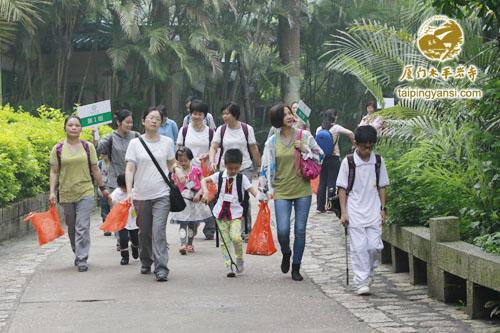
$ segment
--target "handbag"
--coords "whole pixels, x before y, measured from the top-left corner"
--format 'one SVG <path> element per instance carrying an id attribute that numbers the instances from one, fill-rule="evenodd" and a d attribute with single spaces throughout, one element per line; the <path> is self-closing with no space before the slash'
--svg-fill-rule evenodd
<path id="1" fill-rule="evenodd" d="M 295 149 L 295 169 L 297 175 L 299 174 L 298 169 L 300 165 L 300 170 L 302 177 L 306 180 L 311 180 L 319 176 L 321 171 L 321 165 L 312 159 L 302 159 L 299 149 Z M 300 141 L 302 137 L 302 130 L 299 130 L 298 139 Z"/>
<path id="2" fill-rule="evenodd" d="M 169 187 L 170 189 L 170 212 L 180 212 L 184 210 L 186 206 L 186 204 L 178 187 L 177 187 L 171 183 L 149 149 L 142 137 L 139 137 L 140 142 L 144 147 L 153 162 L 160 173 L 162 177 Z"/>

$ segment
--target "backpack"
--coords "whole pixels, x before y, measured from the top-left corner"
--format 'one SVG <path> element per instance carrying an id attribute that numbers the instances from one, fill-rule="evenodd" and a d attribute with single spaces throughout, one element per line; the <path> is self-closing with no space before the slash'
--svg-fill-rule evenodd
<path id="1" fill-rule="evenodd" d="M 346 156 L 348 163 L 349 170 L 348 173 L 348 183 L 346 191 L 346 195 L 350 195 L 349 194 L 353 187 L 355 178 L 355 174 L 356 166 L 354 162 L 353 153 Z M 334 195 L 329 193 L 328 197 L 328 201 L 327 205 L 328 209 L 334 212 L 339 219 L 341 215 L 340 201 L 338 193 Z M 377 188 L 379 188 L 379 183 L 381 163 L 381 156 L 375 153 L 376 160 L 375 167 Z"/>
<path id="2" fill-rule="evenodd" d="M 225 134 L 227 128 L 227 124 L 223 124 L 221 128 L 221 140 L 220 147 L 221 149 L 217 166 L 219 169 L 220 165 L 224 151 L 223 144 L 223 138 Z M 244 133 L 245 138 L 247 143 L 247 149 L 249 153 L 250 157 L 250 159 L 253 159 L 248 140 L 249 131 L 248 129 L 248 125 L 245 123 L 241 122 L 241 127 Z"/>
<path id="3" fill-rule="evenodd" d="M 81 143 L 84 148 L 85 152 L 86 152 L 89 170 L 92 181 L 94 184 L 94 178 L 92 173 L 91 166 L 90 150 L 88 142 L 84 141 L 85 140 L 80 140 Z M 61 160 L 62 150 L 64 143 L 64 141 L 60 141 L 56 146 L 56 154 L 58 162 L 59 170 L 61 167 Z"/>
<path id="4" fill-rule="evenodd" d="M 87 141 L 81 140 L 80 141 L 81 143 L 84 148 L 85 151 L 87 156 L 88 166 L 92 184 L 96 183 L 95 182 L 94 177 L 92 173 L 91 165 L 90 150 L 89 144 Z M 60 141 L 56 146 L 56 155 L 58 163 L 59 171 L 61 168 L 61 158 L 64 141 Z M 60 202 L 59 190 L 58 192 L 57 190 L 57 201 Z"/>
<path id="5" fill-rule="evenodd" d="M 333 154 L 334 148 L 337 143 L 340 136 L 338 137 L 336 141 L 334 141 L 333 136 L 329 129 L 326 129 L 322 128 L 316 135 L 315 139 L 318 144 L 323 151 L 326 157 L 327 156 L 332 156 Z"/>
<path id="6" fill-rule="evenodd" d="M 348 179 L 348 185 L 346 190 L 346 194 L 348 195 L 352 189 L 354 184 L 355 176 L 356 164 L 355 166 L 353 154 L 346 155 L 347 159 L 349 168 Z M 375 167 L 377 188 L 379 188 L 380 169 L 381 167 L 381 156 L 377 154 L 375 154 L 376 160 Z"/>
<path id="7" fill-rule="evenodd" d="M 186 137 L 188 130 L 189 124 L 185 126 L 183 126 L 182 130 L 183 140 L 183 144 L 181 145 L 185 146 Z M 209 149 L 214 135 L 214 130 L 210 128 L 209 129 L 209 144 L 208 142 Z"/>
<path id="8" fill-rule="evenodd" d="M 243 216 L 246 216 L 248 211 L 249 201 L 249 195 L 247 191 L 243 190 L 242 186 L 242 182 L 243 176 L 241 173 L 238 173 L 236 177 L 236 185 L 238 196 L 238 200 L 241 205 L 243 209 Z M 219 198 L 221 191 L 223 181 L 223 177 L 220 175 L 222 174 L 220 171 L 218 179 L 218 185 L 217 192 L 215 196 L 215 202 L 217 202 Z M 246 229 L 245 232 L 249 232 Z M 245 225 L 245 229 L 247 228 Z"/>
<path id="9" fill-rule="evenodd" d="M 110 136 L 109 142 L 108 157 L 111 164 L 112 158 L 112 153 L 113 137 L 113 133 L 111 133 Z M 135 135 L 134 138 L 138 138 L 140 135 L 139 133 L 134 131 Z"/>

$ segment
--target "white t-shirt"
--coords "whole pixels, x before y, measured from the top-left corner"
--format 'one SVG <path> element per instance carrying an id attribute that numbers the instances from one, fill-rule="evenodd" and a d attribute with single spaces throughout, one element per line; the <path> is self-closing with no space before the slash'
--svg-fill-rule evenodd
<path id="1" fill-rule="evenodd" d="M 128 230 L 134 230 L 138 229 L 138 227 L 136 223 L 136 219 L 137 215 L 134 207 L 132 205 L 129 210 L 129 215 L 126 227 L 124 227 Z M 126 199 L 127 195 L 127 193 L 123 191 L 120 187 L 118 187 L 110 194 L 112 201 L 112 206 Z"/>
<path id="2" fill-rule="evenodd" d="M 190 123 L 186 135 L 185 146 L 192 151 L 194 158 L 191 162 L 194 166 L 202 167 L 198 157 L 202 154 L 208 153 L 210 148 L 209 143 L 209 128 L 204 124 L 202 131 L 197 131 Z M 177 145 L 183 145 L 184 138 L 182 132 L 183 134 L 183 129 L 180 129 L 177 141 Z"/>
<path id="3" fill-rule="evenodd" d="M 156 199 L 161 197 L 168 196 L 170 191 L 167 185 L 145 149 L 137 137 L 131 140 L 126 153 L 125 160 L 134 163 L 136 167 L 134 177 L 133 198 L 136 200 L 149 200 Z M 168 175 L 167 162 L 175 159 L 174 146 L 173 139 L 161 135 L 159 140 L 155 142 L 147 141 L 142 134 L 142 137 L 164 172 Z"/>
<path id="4" fill-rule="evenodd" d="M 353 187 L 347 198 L 347 212 L 349 220 L 349 225 L 357 227 L 364 227 L 380 225 L 381 221 L 381 204 L 376 182 L 376 175 L 375 168 L 376 158 L 373 151 L 368 162 L 363 161 L 356 152 L 353 154 L 356 167 Z M 344 158 L 341 164 L 336 184 L 337 187 L 347 189 L 348 185 L 348 176 L 349 168 L 347 158 Z M 379 187 L 385 187 L 389 185 L 389 180 L 384 160 L 382 157 L 379 177 Z"/>
<path id="5" fill-rule="evenodd" d="M 236 180 L 236 176 L 230 177 L 229 178 L 234 178 L 234 182 L 232 188 L 232 193 L 228 194 L 225 193 L 226 187 L 226 182 L 228 178 L 227 172 L 223 170 L 222 175 L 223 180 L 222 182 L 220 194 L 218 199 L 213 209 L 214 218 L 218 218 L 222 208 L 223 201 L 230 200 L 231 202 L 230 208 L 232 219 L 237 219 L 242 217 L 243 213 L 243 208 L 239 202 L 238 197 L 237 187 Z M 249 180 L 245 175 L 242 175 L 242 188 L 246 191 L 252 187 L 252 185 Z M 220 172 L 217 172 L 210 176 L 212 182 L 218 185 L 219 177 Z"/>
<path id="6" fill-rule="evenodd" d="M 224 170 L 224 156 L 225 152 L 229 149 L 238 149 L 242 152 L 243 156 L 243 160 L 241 170 L 243 170 L 252 167 L 252 162 L 247 146 L 247 141 L 244 132 L 240 124 L 240 127 L 236 129 L 232 129 L 226 126 L 226 130 L 224 134 L 223 141 L 223 147 L 224 153 L 221 159 L 220 170 Z M 256 140 L 253 128 L 249 125 L 247 125 L 248 129 L 248 145 L 256 144 Z M 221 141 L 221 132 L 222 126 L 219 126 L 216 131 L 212 142 L 220 145 Z M 217 164 L 218 160 L 215 161 Z"/>
<path id="7" fill-rule="evenodd" d="M 347 133 L 351 132 L 340 125 L 336 124 L 331 127 L 329 131 L 332 134 L 334 143 L 336 142 L 334 149 L 333 155 L 338 156 L 340 156 L 340 151 L 338 141 L 339 141 L 339 137 L 341 133 L 347 134 Z M 323 127 L 319 126 L 316 131 L 316 136 L 319 132 L 319 131 L 323 129 Z"/>

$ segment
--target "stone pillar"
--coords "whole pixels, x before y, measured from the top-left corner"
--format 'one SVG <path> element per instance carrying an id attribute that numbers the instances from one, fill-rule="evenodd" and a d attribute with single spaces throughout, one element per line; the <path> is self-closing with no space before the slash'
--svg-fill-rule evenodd
<path id="1" fill-rule="evenodd" d="M 496 297 L 495 296 L 495 292 L 493 290 L 476 284 L 471 281 L 467 280 L 467 297 L 466 312 L 471 319 L 488 319 L 491 309 L 486 309 L 484 306 L 485 303 L 499 296 L 500 296 L 500 293 L 496 292 Z"/>
<path id="2" fill-rule="evenodd" d="M 394 246 L 391 246 L 392 268 L 393 273 L 407 272 L 409 271 L 409 267 L 408 254 L 402 250 Z"/>
<path id="3" fill-rule="evenodd" d="M 460 240 L 459 229 L 459 221 L 457 217 L 441 217 L 437 218 L 432 218 L 429 220 L 430 232 L 430 261 L 428 267 L 427 277 L 429 292 L 430 296 L 434 297 L 440 301 L 446 302 L 449 294 L 446 290 L 446 275 L 444 271 L 438 267 L 437 246 L 437 242 L 451 242 Z"/>
<path id="4" fill-rule="evenodd" d="M 391 264 L 392 260 L 391 255 L 391 250 L 392 246 L 390 243 L 383 241 L 383 245 L 384 247 L 382 251 L 381 252 L 381 263 L 384 264 Z"/>
<path id="5" fill-rule="evenodd" d="M 427 265 L 425 262 L 410 254 L 408 255 L 409 267 L 410 283 L 414 285 L 421 284 L 426 284 L 427 282 Z"/>

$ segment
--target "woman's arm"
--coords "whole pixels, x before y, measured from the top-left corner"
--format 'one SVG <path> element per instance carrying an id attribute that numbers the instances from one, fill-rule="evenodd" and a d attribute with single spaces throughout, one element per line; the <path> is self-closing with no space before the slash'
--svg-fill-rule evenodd
<path id="1" fill-rule="evenodd" d="M 91 167 L 91 171 L 94 178 L 104 198 L 106 199 L 109 197 L 109 193 L 105 188 L 101 173 L 97 165 L 98 164 L 92 164 Z"/>
<path id="2" fill-rule="evenodd" d="M 58 178 L 59 171 L 59 167 L 55 165 L 51 165 L 50 170 L 49 185 L 50 193 L 49 197 L 49 201 L 51 204 L 55 204 L 56 200 L 56 186 Z"/>
<path id="3" fill-rule="evenodd" d="M 167 167 L 170 172 L 174 172 L 174 168 L 176 164 L 176 160 L 174 159 L 172 160 L 167 160 Z"/>
<path id="4" fill-rule="evenodd" d="M 217 167 L 217 165 L 215 161 L 215 158 L 218 150 L 220 146 L 220 144 L 212 142 L 209 153 L 209 160 L 211 168 L 215 171 Z"/>
<path id="5" fill-rule="evenodd" d="M 248 146 L 250 146 L 250 150 L 252 154 L 252 157 L 258 170 L 260 169 L 261 165 L 261 156 L 257 144 L 252 144 Z"/>
<path id="6" fill-rule="evenodd" d="M 127 196 L 126 200 L 130 203 L 132 203 L 132 190 L 134 178 L 136 167 L 134 163 L 129 161 L 126 165 L 125 173 L 125 177 L 127 192 Z"/>

